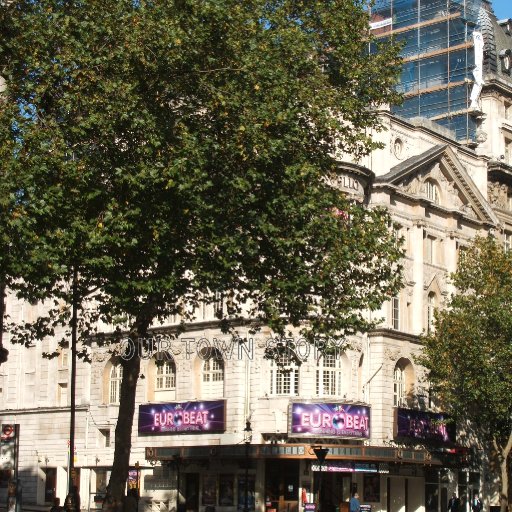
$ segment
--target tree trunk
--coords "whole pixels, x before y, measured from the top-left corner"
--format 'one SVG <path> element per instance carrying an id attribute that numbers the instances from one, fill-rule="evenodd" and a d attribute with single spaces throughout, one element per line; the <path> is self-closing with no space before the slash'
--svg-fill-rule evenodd
<path id="1" fill-rule="evenodd" d="M 506 457 L 500 461 L 501 479 L 500 508 L 500 512 L 506 512 L 508 505 L 508 458 Z"/>
<path id="2" fill-rule="evenodd" d="M 129 470 L 133 422 L 136 400 L 136 391 L 140 370 L 140 351 L 138 346 L 133 346 L 131 352 L 120 359 L 123 369 L 123 373 L 120 392 L 119 409 L 115 433 L 115 446 L 112 470 L 103 507 L 103 511 L 118 512 L 123 511 L 123 506 Z M 137 319 L 133 328 L 130 333 L 130 340 L 142 340 L 146 338 L 151 319 L 148 314 L 143 320 Z"/>
<path id="3" fill-rule="evenodd" d="M 500 512 L 507 512 L 507 506 L 510 511 L 512 509 L 509 506 L 509 457 L 512 447 L 512 432 L 510 432 L 508 441 L 505 446 L 502 446 L 500 450 L 497 450 L 499 456 L 501 479 L 500 506 Z M 498 444 L 495 439 L 493 445 L 497 448 Z"/>
<path id="4" fill-rule="evenodd" d="M 121 511 L 124 499 L 129 469 L 129 465 L 131 449 L 131 441 L 137 383 L 140 371 L 140 356 L 135 354 L 128 360 L 123 362 L 123 375 L 121 385 L 118 417 L 115 432 L 115 447 L 112 471 L 107 489 L 107 494 L 104 505 L 104 509 L 111 511 Z"/>

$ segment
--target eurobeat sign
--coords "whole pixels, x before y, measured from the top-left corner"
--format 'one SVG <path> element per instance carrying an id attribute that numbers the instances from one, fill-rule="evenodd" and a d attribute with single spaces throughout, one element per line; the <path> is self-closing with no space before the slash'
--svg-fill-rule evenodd
<path id="1" fill-rule="evenodd" d="M 290 407 L 290 423 L 289 434 L 295 436 L 313 436 L 343 438 L 366 439 L 370 439 L 370 407 L 365 405 L 340 403 L 311 403 L 293 402 Z"/>
<path id="2" fill-rule="evenodd" d="M 212 401 L 194 401 L 153 404 L 143 404 L 139 405 L 138 433 L 151 435 L 191 433 L 225 432 L 225 417 L 226 409 L 224 400 L 214 400 Z"/>

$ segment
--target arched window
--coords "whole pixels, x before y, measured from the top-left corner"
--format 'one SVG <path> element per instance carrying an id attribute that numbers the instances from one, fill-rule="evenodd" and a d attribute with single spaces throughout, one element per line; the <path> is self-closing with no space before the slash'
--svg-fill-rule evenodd
<path id="1" fill-rule="evenodd" d="M 280 355 L 276 361 L 274 360 L 271 361 L 271 384 L 270 395 L 285 395 L 294 396 L 298 395 L 299 389 L 299 369 L 294 357 L 289 352 Z"/>
<path id="2" fill-rule="evenodd" d="M 405 401 L 406 397 L 405 392 L 405 373 L 403 368 L 396 366 L 394 372 L 394 406 L 400 406 L 405 405 Z"/>
<path id="3" fill-rule="evenodd" d="M 402 358 L 395 365 L 393 376 L 393 405 L 396 407 L 406 407 L 412 394 L 414 379 L 414 370 L 412 365 L 408 359 Z"/>
<path id="4" fill-rule="evenodd" d="M 203 398 L 218 398 L 224 396 L 224 361 L 219 351 L 215 349 L 205 348 L 200 352 L 200 356 L 203 360 L 202 373 L 202 387 L 201 394 Z"/>
<path id="5" fill-rule="evenodd" d="M 121 383 L 123 375 L 123 368 L 120 363 L 113 363 L 110 369 L 109 388 L 109 404 L 119 404 L 121 387 Z"/>
<path id="6" fill-rule="evenodd" d="M 435 292 L 429 292 L 427 299 L 427 310 L 426 314 L 427 332 L 429 333 L 433 332 L 434 326 L 434 320 L 435 310 L 437 306 L 437 298 Z"/>
<path id="7" fill-rule="evenodd" d="M 439 203 L 439 193 L 438 188 L 435 182 L 434 181 L 429 179 L 425 183 L 425 188 L 427 199 L 428 199 L 437 204 Z"/>

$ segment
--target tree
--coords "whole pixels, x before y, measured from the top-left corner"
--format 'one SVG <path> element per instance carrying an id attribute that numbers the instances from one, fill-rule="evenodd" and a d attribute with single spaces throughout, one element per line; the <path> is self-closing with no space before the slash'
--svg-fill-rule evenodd
<path id="1" fill-rule="evenodd" d="M 462 252 L 457 270 L 452 277 L 456 292 L 450 297 L 446 309 L 437 312 L 433 332 L 424 338 L 423 352 L 418 361 L 427 368 L 429 380 L 436 395 L 446 409 L 452 411 L 461 426 L 467 422 L 474 425 L 480 436 L 490 441 L 499 462 L 501 486 L 500 500 L 502 512 L 510 505 L 508 491 L 509 487 L 510 455 L 512 442 L 512 253 L 504 251 L 496 238 L 476 238 L 473 245 Z"/>
<path id="2" fill-rule="evenodd" d="M 389 230 L 387 213 L 349 202 L 328 184 L 338 165 L 335 156 L 347 152 L 359 157 L 377 147 L 368 133 L 382 128 L 375 107 L 399 98 L 392 88 L 399 69 L 396 46 L 388 45 L 369 55 L 369 18 L 361 0 L 310 0 L 134 1 L 16 0 L 0 9 L 0 66 L 7 83 L 0 114 L 2 217 L 13 235 L 9 244 L 11 286 L 26 300 L 53 300 L 49 314 L 13 334 L 22 343 L 54 335 L 56 326 L 74 324 L 84 344 L 95 334 L 96 320 L 130 319 L 129 336 L 146 339 L 150 327 L 178 312 L 187 320 L 201 301 L 212 301 L 219 292 L 229 298 L 226 318 L 218 318 L 224 330 L 242 316 L 242 305 L 252 305 L 248 315 L 283 335 L 287 326 L 301 326 L 304 335 L 346 335 L 372 327 L 364 312 L 377 309 L 400 285 L 399 261 L 402 254 Z M 120 502 L 128 473 L 132 425 L 140 358 L 136 353 L 124 366 L 112 473 L 107 492 Z M 73 322 L 71 303 L 78 306 L 77 321 Z"/>

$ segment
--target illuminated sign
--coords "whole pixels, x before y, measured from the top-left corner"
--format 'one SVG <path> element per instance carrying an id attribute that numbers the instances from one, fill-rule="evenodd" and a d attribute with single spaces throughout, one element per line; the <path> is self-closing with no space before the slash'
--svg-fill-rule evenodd
<path id="1" fill-rule="evenodd" d="M 163 434 L 195 433 L 210 432 L 223 432 L 225 429 L 225 400 L 218 400 L 214 401 L 182 402 L 155 404 L 145 404 L 139 405 L 138 434 L 152 434 L 156 435 Z"/>
<path id="2" fill-rule="evenodd" d="M 370 407 L 362 405 L 335 403 L 292 403 L 290 415 L 290 435 L 309 436 L 338 437 L 345 437 L 367 439 L 370 437 Z"/>
<path id="3" fill-rule="evenodd" d="M 456 438 L 455 423 L 448 415 L 441 413 L 435 413 L 410 409 L 396 408 L 395 433 L 395 437 L 403 437 L 416 439 L 424 441 L 436 441 L 446 443 L 455 443 Z"/>

